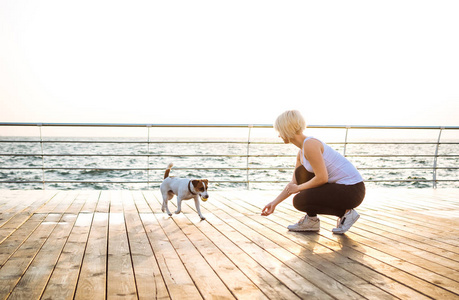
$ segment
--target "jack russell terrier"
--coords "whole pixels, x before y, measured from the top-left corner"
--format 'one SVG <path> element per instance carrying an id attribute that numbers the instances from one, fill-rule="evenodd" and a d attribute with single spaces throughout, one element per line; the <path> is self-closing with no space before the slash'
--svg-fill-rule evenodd
<path id="1" fill-rule="evenodd" d="M 196 209 L 202 221 L 206 219 L 202 214 L 200 210 L 199 195 L 203 201 L 207 201 L 209 197 L 207 192 L 208 184 L 208 179 L 196 179 L 192 180 L 183 178 L 173 177 L 169 177 L 170 171 L 174 164 L 170 163 L 167 168 L 164 175 L 164 179 L 160 186 L 160 190 L 163 198 L 162 212 L 167 212 L 168 216 L 173 216 L 172 215 L 168 208 L 168 201 L 172 199 L 174 195 L 177 195 L 177 209 L 174 213 L 179 214 L 181 211 L 181 201 L 184 200 L 194 199 L 196 208 Z"/>

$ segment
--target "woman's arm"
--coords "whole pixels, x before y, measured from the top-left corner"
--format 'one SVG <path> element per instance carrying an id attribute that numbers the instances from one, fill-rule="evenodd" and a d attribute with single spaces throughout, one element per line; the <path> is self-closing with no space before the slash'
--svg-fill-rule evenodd
<path id="1" fill-rule="evenodd" d="M 311 139 L 306 141 L 304 145 L 304 151 L 305 155 L 312 167 L 315 175 L 312 179 L 302 184 L 298 185 L 292 182 L 287 185 L 287 191 L 291 194 L 297 193 L 303 190 L 318 187 L 328 182 L 328 174 L 323 157 L 323 146 L 321 142 L 315 139 Z"/>
<path id="2" fill-rule="evenodd" d="M 268 204 L 263 208 L 262 213 L 263 216 L 267 216 L 273 213 L 277 205 L 286 199 L 291 195 L 288 190 L 288 185 L 284 188 L 284 189 L 273 201 Z M 296 171 L 297 167 L 301 165 L 300 156 L 301 151 L 299 151 L 297 157 L 295 168 Z M 289 184 L 297 184 L 297 182 L 295 176 L 295 172 L 294 170 L 292 180 Z"/>

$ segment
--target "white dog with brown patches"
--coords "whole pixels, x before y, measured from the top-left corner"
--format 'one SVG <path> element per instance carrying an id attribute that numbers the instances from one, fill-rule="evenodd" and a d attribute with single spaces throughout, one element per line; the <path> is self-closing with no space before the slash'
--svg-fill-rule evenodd
<path id="1" fill-rule="evenodd" d="M 165 212 L 170 216 L 172 215 L 168 208 L 168 201 L 172 199 L 175 194 L 177 197 L 177 210 L 174 212 L 177 214 L 181 212 L 181 201 L 184 200 L 194 199 L 197 212 L 202 220 L 206 220 L 205 219 L 200 210 L 199 195 L 203 201 L 207 201 L 209 197 L 207 190 L 208 186 L 208 179 L 189 179 L 174 177 L 169 177 L 170 171 L 174 164 L 170 163 L 167 168 L 164 175 L 164 179 L 160 186 L 161 193 L 163 198 L 162 211 Z"/>

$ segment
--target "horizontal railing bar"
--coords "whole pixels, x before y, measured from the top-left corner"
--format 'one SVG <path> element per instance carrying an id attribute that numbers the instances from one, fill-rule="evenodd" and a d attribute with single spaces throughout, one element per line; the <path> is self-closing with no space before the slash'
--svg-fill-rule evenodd
<path id="1" fill-rule="evenodd" d="M 273 125 L 269 124 L 158 124 L 136 123 L 41 123 L 19 122 L 0 122 L 0 126 L 31 126 L 54 127 L 140 127 L 181 128 L 246 128 L 250 127 L 255 128 L 273 128 Z"/>
<path id="2" fill-rule="evenodd" d="M 371 180 L 364 180 L 364 182 L 432 182 L 432 179 L 410 179 L 396 180 L 398 179 L 392 180 L 373 180 L 369 179 Z M 459 179 L 437 179 L 436 182 L 454 182 L 459 180 Z"/>
<path id="3" fill-rule="evenodd" d="M 27 122 L 0 122 L 0 126 L 25 126 L 70 127 L 158 127 L 181 128 L 249 128 L 273 128 L 273 124 L 159 124 L 137 123 L 49 123 Z M 323 129 L 409 129 L 415 129 L 438 130 L 440 129 L 445 130 L 458 130 L 459 126 L 390 126 L 382 125 L 378 126 L 364 125 L 308 125 L 308 128 Z"/>
<path id="4" fill-rule="evenodd" d="M 130 184 L 134 183 L 138 184 L 157 183 L 162 183 L 162 181 L 151 181 L 153 180 L 147 181 L 77 181 L 72 180 L 62 181 L 46 180 L 46 183 L 70 183 L 93 184 Z M 373 180 L 365 180 L 365 182 L 432 182 L 432 179 L 405 179 L 397 180 L 399 179 L 391 180 Z M 288 180 L 271 180 L 267 181 L 249 181 L 249 183 L 284 183 L 291 182 Z M 5 183 L 38 183 L 42 184 L 44 181 L 29 181 L 26 180 L 22 181 L 0 181 L 0 184 Z M 209 183 L 233 183 L 246 184 L 248 181 L 223 181 L 213 180 Z M 439 179 L 435 182 L 454 182 L 459 179 Z"/>
<path id="5" fill-rule="evenodd" d="M 30 156 L 51 157 L 55 156 L 60 157 L 80 157 L 84 156 L 93 157 L 243 157 L 247 157 L 247 155 L 218 154 L 12 154 L 6 153 L 8 154 L 0 154 L 0 156 L 15 156 L 28 157 Z M 294 155 L 248 155 L 250 157 L 297 157 Z"/>
<path id="6" fill-rule="evenodd" d="M 428 155 L 422 154 L 404 155 L 395 155 L 397 154 L 389 155 L 390 154 L 386 155 L 379 154 L 373 155 L 368 155 L 362 154 L 364 155 L 357 155 L 351 154 L 347 155 L 346 153 L 346 157 L 389 157 L 436 157 L 459 157 L 459 154 L 437 155 Z"/>
<path id="7" fill-rule="evenodd" d="M 459 142 L 443 142 L 439 143 L 435 142 L 392 142 L 388 141 L 389 142 L 343 142 L 338 142 L 334 144 L 338 144 L 358 145 L 438 145 L 436 144 L 443 145 L 441 144 L 450 145 L 459 145 Z"/>
<path id="8" fill-rule="evenodd" d="M 153 180 L 147 181 L 83 181 L 71 180 L 61 181 L 55 180 L 57 181 L 51 180 L 46 180 L 45 184 L 46 183 L 72 183 L 93 184 L 112 184 L 116 183 L 119 184 L 140 183 L 144 184 L 149 183 L 160 183 L 163 181 L 151 181 Z M 0 181 L 0 185 L 2 183 L 43 183 L 43 181 L 30 181 L 24 180 L 26 181 Z"/>
<path id="9" fill-rule="evenodd" d="M 410 170 L 414 169 L 425 170 L 432 170 L 432 167 L 378 167 L 357 167 L 357 169 L 362 170 Z M 455 169 L 459 169 L 459 167 L 436 167 L 436 169 L 451 169 L 451 170 Z"/>
<path id="10" fill-rule="evenodd" d="M 20 154 L 4 153 L 0 153 L 0 156 L 20 156 L 27 157 L 32 156 L 49 157 L 53 156 L 62 157 L 80 157 L 84 156 L 93 157 L 166 157 L 232 157 L 296 157 L 296 155 L 280 155 L 275 154 L 271 155 L 265 154 L 261 155 L 253 154 L 246 155 L 219 154 L 49 154 Z M 438 155 L 426 154 L 400 155 L 395 154 L 391 155 L 380 154 L 356 155 L 350 154 L 345 157 L 436 157 L 459 157 L 459 154 Z"/>
<path id="11" fill-rule="evenodd" d="M 117 171 L 131 171 L 152 170 L 156 171 L 161 170 L 165 170 L 165 168 L 90 168 L 80 167 L 76 168 L 68 167 L 44 167 L 46 168 L 38 167 L 0 167 L 0 170 L 84 170 Z M 362 170 L 410 170 L 414 169 L 425 170 L 431 170 L 433 167 L 357 167 L 357 169 Z M 247 170 L 247 167 L 199 167 L 193 168 L 174 168 L 174 170 Z M 291 170 L 295 167 L 273 167 L 267 168 L 249 167 L 248 170 Z M 459 169 L 459 167 L 436 167 L 436 169 L 453 170 Z"/>
<path id="12" fill-rule="evenodd" d="M 155 183 L 161 183 L 164 181 L 152 180 L 148 181 L 144 180 L 134 181 L 87 181 L 67 180 L 63 181 L 55 180 L 46 180 L 46 183 L 73 183 L 92 184 L 96 183 L 97 184 L 115 184 L 113 183 L 122 184 L 127 184 L 136 183 L 140 184 Z M 0 181 L 0 185 L 2 183 L 43 183 L 43 181 Z M 246 183 L 246 181 L 212 181 L 212 183 Z M 276 182 L 274 181 L 267 181 L 270 182 Z"/>
<path id="13" fill-rule="evenodd" d="M 77 168 L 67 167 L 44 167 L 46 168 L 38 167 L 10 167 L 12 168 L 4 167 L 0 167 L 0 170 L 95 170 L 106 171 L 121 170 L 126 171 L 137 170 L 135 171 L 142 170 L 164 170 L 167 168 L 89 168 L 81 167 Z M 174 170 L 247 170 L 247 167 L 199 167 L 193 168 L 174 168 Z M 281 168 L 253 168 L 249 167 L 248 170 L 290 170 L 294 167 L 288 168 L 289 167 Z M 430 167 L 426 169 L 431 169 Z"/>
<path id="14" fill-rule="evenodd" d="M 43 141 L 42 143 L 52 144 L 53 143 L 62 143 L 85 144 L 83 143 L 92 144 L 158 144 L 233 144 L 248 145 L 247 141 L 229 141 L 225 142 L 217 141 L 199 141 L 195 142 L 191 141 L 160 141 L 156 142 L 152 141 L 148 142 L 134 141 L 136 142 L 130 141 Z M 327 144 L 332 145 L 398 145 L 436 145 L 439 143 L 431 142 L 346 142 L 327 142 Z M 283 145 L 283 143 L 269 142 L 251 142 L 248 144 L 255 145 Z M 0 143 L 41 143 L 41 141 L 12 141 L 0 140 Z M 459 145 L 459 142 L 443 142 L 438 145 Z"/>
<path id="15" fill-rule="evenodd" d="M 243 144 L 245 145 L 249 142 L 245 141 L 148 141 L 94 141 L 82 140 L 84 141 L 76 140 L 42 140 L 44 141 L 36 140 L 0 140 L 0 143 L 69 143 L 106 144 L 110 143 L 117 144 L 184 144 Z M 439 143 L 433 142 L 327 142 L 327 144 L 332 145 L 345 145 L 343 144 L 352 145 L 438 145 L 459 145 L 459 142 L 443 142 Z M 282 145 L 285 143 L 275 142 L 262 142 L 252 141 L 248 144 L 273 145 Z"/>
<path id="16" fill-rule="evenodd" d="M 0 143 L 50 143 L 48 144 L 55 143 L 74 143 L 105 144 L 111 143 L 116 144 L 247 144 L 247 141 L 148 141 L 89 141 L 83 141 L 61 140 L 46 140 L 40 141 L 38 140 L 34 141 L 4 140 L 0 140 Z M 256 142 L 249 142 L 252 144 L 278 144 L 280 145 L 284 143 Z"/>

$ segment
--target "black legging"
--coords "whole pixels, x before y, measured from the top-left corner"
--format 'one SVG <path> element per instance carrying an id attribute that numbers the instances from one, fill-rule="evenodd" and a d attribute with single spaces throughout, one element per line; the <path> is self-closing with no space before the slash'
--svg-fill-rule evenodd
<path id="1" fill-rule="evenodd" d="M 365 186 L 363 182 L 352 185 L 348 185 L 332 183 L 327 183 L 319 187 L 304 190 L 298 193 L 293 199 L 293 204 L 295 208 L 306 213 L 312 217 L 318 214 L 335 215 L 333 216 L 342 217 L 347 209 L 355 208 L 361 204 L 365 195 Z M 295 169 L 295 177 L 298 185 L 308 181 L 314 177 L 314 173 L 308 172 L 302 165 Z"/>

